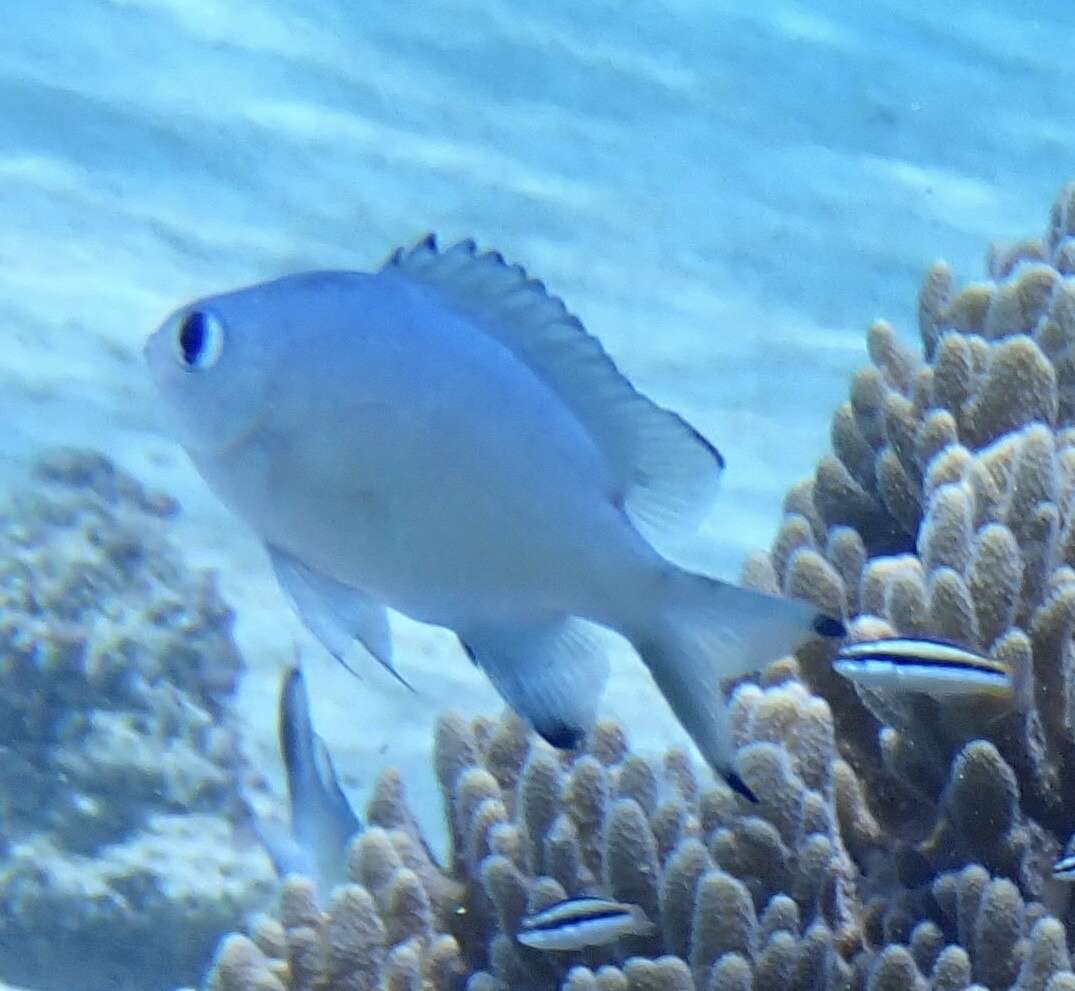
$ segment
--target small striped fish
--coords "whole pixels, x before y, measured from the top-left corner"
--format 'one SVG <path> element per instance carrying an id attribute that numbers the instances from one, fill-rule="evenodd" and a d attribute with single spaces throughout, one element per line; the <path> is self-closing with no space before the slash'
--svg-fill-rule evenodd
<path id="1" fill-rule="evenodd" d="M 1075 834 L 1069 840 L 1064 850 L 1058 857 L 1053 867 L 1052 874 L 1054 879 L 1067 882 L 1075 882 Z"/>
<path id="2" fill-rule="evenodd" d="M 607 944 L 629 935 L 650 935 L 656 928 L 639 906 L 597 897 L 577 897 L 561 901 L 523 919 L 516 937 L 521 944 L 537 949 L 568 951 Z"/>
<path id="3" fill-rule="evenodd" d="M 854 682 L 870 689 L 925 693 L 938 698 L 980 694 L 1010 697 L 1013 693 L 1013 683 L 1010 670 L 1006 665 L 959 646 L 939 640 L 911 638 L 889 638 L 844 644 L 836 654 L 832 666 L 838 673 Z"/>

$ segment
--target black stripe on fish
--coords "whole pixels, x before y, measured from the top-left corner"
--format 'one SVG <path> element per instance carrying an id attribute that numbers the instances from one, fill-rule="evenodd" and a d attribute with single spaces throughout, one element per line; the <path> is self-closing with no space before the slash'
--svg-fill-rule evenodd
<path id="1" fill-rule="evenodd" d="M 889 663 L 895 666 L 921 666 L 1007 675 L 1007 669 L 1000 663 L 954 644 L 942 640 L 920 639 L 868 641 L 847 645 L 837 653 L 836 660 L 850 663 L 871 661 Z M 943 649 L 946 655 L 931 655 L 927 652 L 931 647 Z M 965 658 L 957 657 L 957 652 L 963 654 Z"/>
<path id="2" fill-rule="evenodd" d="M 631 918 L 631 907 L 618 903 L 589 898 L 575 898 L 565 900 L 548 907 L 523 920 L 520 925 L 520 930 L 530 933 L 549 932 L 564 927 L 617 918 Z"/>
<path id="3" fill-rule="evenodd" d="M 898 667 L 912 668 L 917 667 L 941 669 L 963 670 L 977 673 L 1005 675 L 1004 668 L 974 662 L 929 658 L 908 657 L 904 655 L 896 654 L 877 653 L 877 654 L 846 656 L 838 655 L 837 660 L 845 663 L 870 662 L 888 663 Z"/>

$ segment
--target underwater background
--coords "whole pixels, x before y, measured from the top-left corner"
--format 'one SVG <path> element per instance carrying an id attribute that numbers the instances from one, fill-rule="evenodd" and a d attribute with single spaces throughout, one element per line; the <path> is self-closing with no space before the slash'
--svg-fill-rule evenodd
<path id="1" fill-rule="evenodd" d="M 441 856 L 452 839 L 430 755 L 437 718 L 448 708 L 495 717 L 502 705 L 448 635 L 393 618 L 400 670 L 419 691 L 410 696 L 371 664 L 359 682 L 340 669 L 304 631 L 276 587 L 260 546 L 213 497 L 170 435 L 142 360 L 143 340 L 171 309 L 191 299 L 303 268 L 373 269 L 391 249 L 435 230 L 445 244 L 467 235 L 523 264 L 568 303 L 642 391 L 687 416 L 728 459 L 717 510 L 681 560 L 735 581 L 745 558 L 777 535 L 786 493 L 830 448 L 830 421 L 866 355 L 866 327 L 883 316 L 908 351 L 919 354 L 919 287 L 936 257 L 948 261 L 958 283 L 1009 276 L 1014 266 L 985 269 L 988 245 L 1040 234 L 1058 190 L 1075 175 L 1075 10 L 1065 3 L 983 3 L 958 11 L 926 3 L 341 3 L 90 0 L 8 5 L 0 48 L 0 341 L 0 487 L 20 495 L 5 517 L 4 719 L 38 725 L 3 740 L 0 977 L 38 988 L 166 988 L 200 981 L 217 938 L 273 893 L 272 873 L 244 811 L 283 808 L 275 708 L 281 673 L 301 648 L 313 718 L 356 809 L 364 806 L 382 767 L 399 768 L 416 820 Z M 46 696 L 15 659 L 31 649 L 12 635 L 26 584 L 44 576 L 59 583 L 52 605 L 70 627 L 98 613 L 123 630 L 108 673 Z M 619 721 L 641 754 L 686 740 L 630 652 L 612 643 L 616 666 L 601 711 Z M 78 582 L 57 578 L 102 551 L 88 530 L 49 544 L 75 517 L 96 519 L 118 577 L 79 596 Z M 58 724 L 87 704 L 102 712 L 123 695 L 123 729 L 69 730 L 70 753 L 40 774 Z M 114 761 L 148 735 L 162 745 L 141 755 L 141 770 L 170 761 L 162 789 Z M 1031 812 L 1057 835 L 1067 820 L 1041 796 Z M 98 450 L 126 475 L 84 454 L 47 455 L 58 446 Z M 39 797 L 21 808 L 15 797 L 37 772 Z M 1011 985 L 1012 980 L 976 968 L 973 979 L 991 988 Z M 211 861 L 215 901 L 197 896 Z M 127 920 L 110 957 L 110 918 Z M 198 915 L 197 927 L 182 929 L 184 898 Z M 138 661 L 144 683 L 133 689 L 124 667 Z M 137 819 L 140 842 L 115 853 Z M 150 826 L 136 804 L 160 805 Z M 79 782 L 74 800 L 52 778 Z M 46 635 L 30 622 L 18 636 Z M 146 905 L 141 929 L 127 924 Z M 243 794 L 229 781 L 240 766 Z"/>

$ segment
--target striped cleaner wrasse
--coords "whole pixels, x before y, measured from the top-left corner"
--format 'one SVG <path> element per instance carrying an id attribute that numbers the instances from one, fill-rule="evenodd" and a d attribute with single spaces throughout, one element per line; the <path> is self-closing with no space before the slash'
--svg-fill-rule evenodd
<path id="1" fill-rule="evenodd" d="M 639 906 L 598 897 L 577 897 L 561 901 L 523 919 L 516 937 L 521 944 L 535 949 L 567 951 L 608 944 L 629 935 L 648 936 L 656 927 Z"/>
<path id="2" fill-rule="evenodd" d="M 1052 874 L 1054 879 L 1066 882 L 1075 882 L 1075 834 L 1068 841 L 1063 851 L 1058 857 L 1053 867 Z"/>
<path id="3" fill-rule="evenodd" d="M 939 698 L 974 695 L 989 695 L 1007 698 L 1018 695 L 1013 672 L 1003 663 L 947 641 L 922 638 L 896 637 L 843 644 L 835 656 L 833 667 L 842 676 L 863 687 L 879 691 L 920 692 Z"/>

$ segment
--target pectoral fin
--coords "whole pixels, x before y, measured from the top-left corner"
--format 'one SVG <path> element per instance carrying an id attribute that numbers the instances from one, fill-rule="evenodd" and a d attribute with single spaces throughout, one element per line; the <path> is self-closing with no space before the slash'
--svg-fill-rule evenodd
<path id="1" fill-rule="evenodd" d="M 343 666 L 352 670 L 346 658 L 357 641 L 395 678 L 408 689 L 414 690 L 393 666 L 391 634 L 385 607 L 358 590 L 317 572 L 283 550 L 271 546 L 267 549 L 278 582 L 305 625 Z"/>

